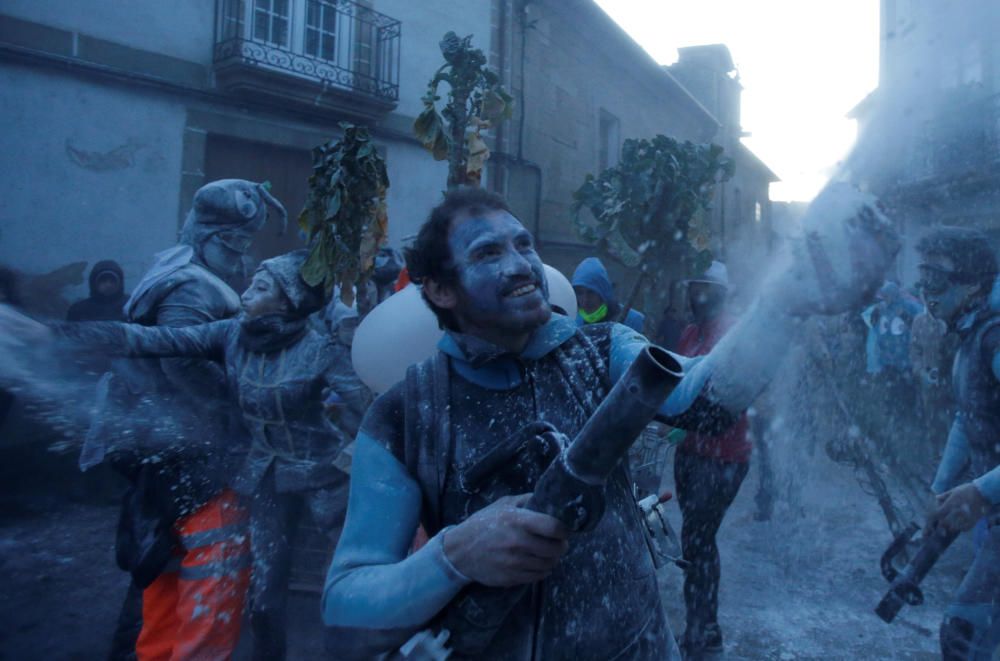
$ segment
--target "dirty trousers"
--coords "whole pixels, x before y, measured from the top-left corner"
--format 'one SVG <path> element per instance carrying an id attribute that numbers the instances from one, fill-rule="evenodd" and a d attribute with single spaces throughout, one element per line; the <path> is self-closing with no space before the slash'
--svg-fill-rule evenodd
<path id="1" fill-rule="evenodd" d="M 313 523 L 331 539 L 330 548 L 336 545 L 332 539 L 340 530 L 346 513 L 349 479 L 346 474 L 337 482 L 325 488 L 282 493 L 277 492 L 273 472 L 269 472 L 252 497 L 250 507 L 254 565 L 252 575 L 250 607 L 250 624 L 253 641 L 252 660 L 257 661 L 281 661 L 287 657 L 286 626 L 286 615 L 292 556 L 292 542 L 303 515 L 308 511 Z"/>
<path id="2" fill-rule="evenodd" d="M 138 661 L 217 661 L 231 658 L 237 643 L 250 576 L 251 560 L 247 513 L 233 492 L 226 490 L 188 516 L 178 519 L 174 526 L 180 543 L 170 564 L 156 580 L 143 591 L 143 625 L 136 647 Z"/>
<path id="3" fill-rule="evenodd" d="M 749 469 L 749 463 L 726 462 L 677 451 L 674 466 L 676 491 L 683 518 L 681 536 L 684 559 L 690 563 L 690 568 L 686 571 L 683 590 L 686 609 L 687 636 L 696 638 L 702 635 L 706 626 L 717 624 L 718 596 L 721 568 L 716 536 L 727 511 L 734 500 Z"/>

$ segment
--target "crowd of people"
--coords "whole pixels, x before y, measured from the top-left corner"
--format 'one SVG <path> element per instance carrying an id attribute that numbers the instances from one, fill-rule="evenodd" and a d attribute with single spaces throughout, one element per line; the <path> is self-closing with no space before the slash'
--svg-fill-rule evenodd
<path id="1" fill-rule="evenodd" d="M 869 250 L 865 280 L 816 302 L 771 288 L 738 320 L 730 313 L 727 265 L 717 261 L 673 291 L 670 306 L 656 322 L 619 297 L 605 265 L 595 256 L 581 261 L 570 278 L 578 301 L 575 319 L 549 304 L 548 281 L 533 239 L 501 196 L 474 187 L 448 191 L 403 255 L 387 248 L 379 252 L 372 285 L 351 308 L 301 278 L 306 250 L 275 256 L 247 272 L 247 252 L 270 214 L 287 215 L 263 184 L 223 179 L 197 191 L 177 245 L 160 252 L 129 295 L 122 269 L 113 261 L 98 262 L 89 273 L 90 297 L 71 306 L 66 322 L 39 322 L 11 310 L 19 303 L 12 276 L 0 270 L 2 358 L 11 362 L 14 345 L 74 358 L 81 374 L 91 374 L 97 403 L 81 436 L 80 467 L 110 465 L 127 479 L 116 539 L 117 562 L 132 577 L 113 639 L 112 659 L 228 659 L 234 652 L 247 613 L 254 659 L 282 659 L 287 655 L 286 618 L 292 540 L 305 519 L 323 532 L 332 555 L 322 592 L 321 616 L 333 658 L 441 658 L 443 644 L 459 659 L 698 659 L 724 649 L 718 599 L 721 570 L 716 535 L 749 470 L 755 427 L 767 426 L 747 413 L 800 333 L 802 319 L 818 312 L 851 317 L 866 325 L 866 372 L 881 385 L 887 405 L 948 411 L 942 393 L 953 385 L 955 417 L 932 489 L 937 496 L 927 528 L 984 529 L 979 553 L 941 627 L 944 659 L 986 659 L 1000 644 L 1000 308 L 990 297 L 998 266 L 986 238 L 973 230 L 939 229 L 923 240 L 917 296 L 886 280 L 874 305 L 858 312 L 895 255 L 892 249 Z M 636 459 L 619 461 L 603 485 L 578 485 L 596 515 L 585 530 L 527 505 L 540 475 L 562 462 L 573 440 L 647 347 L 646 331 L 673 353 L 657 354 L 679 381 L 656 411 L 653 437 L 676 446 L 672 469 L 682 521 L 686 629 L 675 638 L 664 614 L 649 538 L 636 500 L 657 490 L 665 465 L 657 464 L 640 480 Z M 350 349 L 360 318 L 408 283 L 417 287 L 444 332 L 435 355 L 409 369 L 406 379 L 382 393 L 372 393 L 352 368 Z M 880 220 L 882 212 L 859 196 L 857 214 Z M 12 395 L 0 390 L 0 415 Z M 946 359 L 957 351 L 953 380 Z"/>

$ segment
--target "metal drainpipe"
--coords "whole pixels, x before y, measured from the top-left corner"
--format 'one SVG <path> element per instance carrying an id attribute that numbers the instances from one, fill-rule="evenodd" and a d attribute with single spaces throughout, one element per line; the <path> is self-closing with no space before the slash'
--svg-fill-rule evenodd
<path id="1" fill-rule="evenodd" d="M 526 112 L 526 79 L 525 72 L 527 29 L 528 31 L 527 8 L 534 0 L 521 0 L 518 19 L 521 39 L 519 58 L 519 69 L 521 100 L 519 111 L 518 138 L 516 163 L 532 170 L 535 174 L 536 179 L 534 213 L 535 211 L 533 234 L 538 246 L 542 248 L 541 231 L 542 170 L 539 165 L 523 158 L 524 131 Z"/>
<path id="2" fill-rule="evenodd" d="M 496 46 L 499 74 L 501 81 L 505 80 L 504 76 L 507 68 L 508 60 L 507 40 L 508 36 L 507 22 L 509 13 L 508 8 L 511 0 L 500 0 L 496 3 L 498 8 L 497 42 Z M 501 121 L 495 128 L 495 137 L 494 146 L 496 152 L 504 150 L 507 131 L 505 123 Z M 492 183 L 496 192 L 504 195 L 507 182 L 504 177 L 504 186 L 499 186 L 500 181 L 498 176 L 494 174 Z"/>
<path id="3" fill-rule="evenodd" d="M 503 145 L 502 136 L 506 133 L 504 123 L 497 127 L 497 151 L 493 152 L 493 157 L 507 164 L 526 168 L 534 173 L 535 183 L 533 235 L 540 247 L 542 171 L 539 165 L 523 158 L 523 142 L 525 118 L 525 64 L 526 58 L 527 8 L 534 0 L 502 0 L 500 7 L 499 40 L 500 70 L 502 74 L 506 66 L 507 54 L 507 17 L 510 16 L 516 20 L 520 29 L 519 67 L 520 93 L 518 108 L 517 151 L 515 156 L 500 149 Z"/>

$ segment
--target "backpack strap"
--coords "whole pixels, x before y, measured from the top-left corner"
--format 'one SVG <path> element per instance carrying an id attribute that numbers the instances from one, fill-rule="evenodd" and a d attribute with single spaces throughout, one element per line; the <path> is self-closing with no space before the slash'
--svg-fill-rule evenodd
<path id="1" fill-rule="evenodd" d="M 441 529 L 441 504 L 447 471 L 453 452 L 450 419 L 450 381 L 448 356 L 441 351 L 408 369 L 405 384 L 404 425 L 404 459 L 407 470 L 419 483 L 423 497 L 421 520 L 426 532 L 431 537 Z"/>
<path id="2" fill-rule="evenodd" d="M 554 355 L 562 374 L 577 402 L 583 409 L 588 417 L 592 415 L 611 389 L 608 366 L 600 351 L 591 338 L 578 329 L 574 340 L 556 348 Z"/>
<path id="3" fill-rule="evenodd" d="M 979 328 L 976 333 L 975 344 L 977 352 L 982 352 L 984 343 L 986 336 L 992 332 L 1000 326 L 1000 314 L 998 314 L 990 319 Z"/>

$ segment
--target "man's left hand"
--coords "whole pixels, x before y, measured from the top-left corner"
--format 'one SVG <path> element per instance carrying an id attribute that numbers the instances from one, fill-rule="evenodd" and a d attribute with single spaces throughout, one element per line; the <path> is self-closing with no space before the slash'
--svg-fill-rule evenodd
<path id="1" fill-rule="evenodd" d="M 939 525 L 949 532 L 963 532 L 973 528 L 977 521 L 988 513 L 991 508 L 991 504 L 973 483 L 968 482 L 937 496 L 938 508 L 932 513 L 928 525 L 928 529 Z"/>

